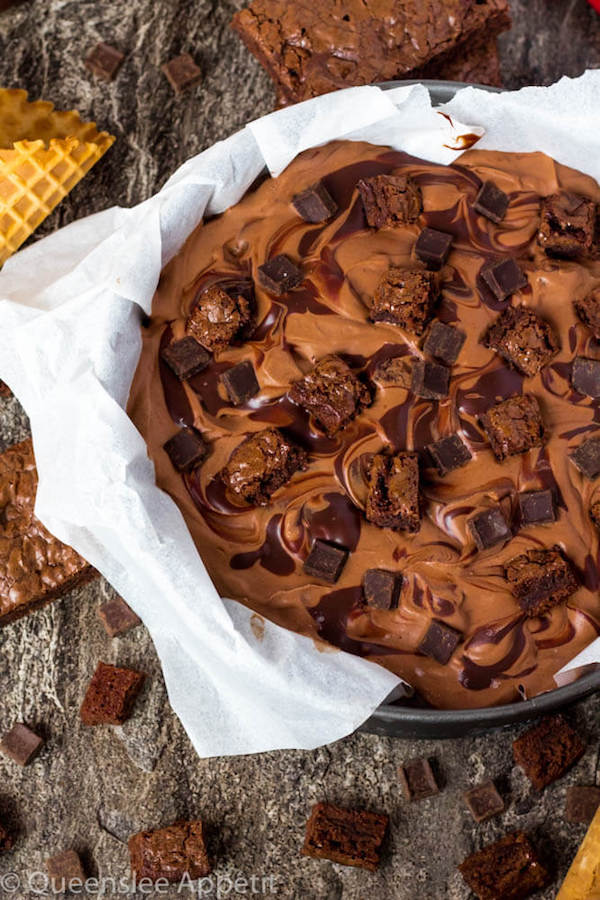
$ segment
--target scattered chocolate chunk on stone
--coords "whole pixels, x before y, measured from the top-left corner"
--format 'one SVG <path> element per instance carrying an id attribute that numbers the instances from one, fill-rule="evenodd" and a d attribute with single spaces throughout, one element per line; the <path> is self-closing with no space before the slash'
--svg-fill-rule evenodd
<path id="1" fill-rule="evenodd" d="M 14 839 L 12 835 L 4 825 L 0 822 L 0 852 L 8 852 L 13 848 L 14 844 Z"/>
<path id="2" fill-rule="evenodd" d="M 369 607 L 382 610 L 390 610 L 397 607 L 403 580 L 401 573 L 382 569 L 370 569 L 365 572 L 363 579 L 363 594 L 365 601 Z"/>
<path id="3" fill-rule="evenodd" d="M 509 308 L 501 313 L 487 331 L 484 340 L 485 345 L 500 354 L 525 376 L 533 376 L 549 363 L 559 350 L 559 344 L 552 328 L 531 309 L 523 306 Z"/>
<path id="4" fill-rule="evenodd" d="M 449 661 L 463 636 L 460 632 L 443 622 L 434 619 L 429 626 L 425 635 L 418 647 L 419 652 L 433 659 L 442 665 L 446 665 Z"/>
<path id="5" fill-rule="evenodd" d="M 570 453 L 570 457 L 575 465 L 584 476 L 590 479 L 596 479 L 600 473 L 600 438 L 589 438 L 578 446 L 575 450 Z"/>
<path id="6" fill-rule="evenodd" d="M 24 767 L 33 761 L 40 751 L 44 743 L 43 739 L 39 736 L 23 723 L 17 723 L 5 734 L 0 742 L 0 752 L 15 762 L 19 766 Z"/>
<path id="7" fill-rule="evenodd" d="M 578 588 L 578 582 L 572 565 L 557 545 L 547 549 L 534 548 L 509 560 L 505 568 L 505 575 L 513 594 L 517 599 L 521 608 L 527 615 L 532 617 L 541 615 L 547 612 L 553 607 L 568 599 Z"/>
<path id="8" fill-rule="evenodd" d="M 544 444 L 544 428 L 537 399 L 531 394 L 522 394 L 502 401 L 488 410 L 481 418 L 482 423 L 496 458 L 501 461 L 510 456 L 526 452 L 532 448 Z"/>
<path id="9" fill-rule="evenodd" d="M 449 366 L 452 366 L 457 360 L 466 338 L 466 334 L 462 331 L 454 326 L 443 323 L 439 321 L 434 321 L 431 325 L 423 346 L 423 351 L 439 360 Z"/>
<path id="10" fill-rule="evenodd" d="M 541 221 L 537 240 L 548 256 L 571 258 L 586 254 L 591 250 L 594 242 L 596 214 L 596 205 L 592 200 L 572 193 L 564 192 L 543 198 L 541 205 Z"/>
<path id="11" fill-rule="evenodd" d="M 415 395 L 427 399 L 442 399 L 448 396 L 450 377 L 450 369 L 446 366 L 418 358 L 413 362 L 411 389 Z"/>
<path id="12" fill-rule="evenodd" d="M 347 549 L 323 540 L 316 539 L 303 566 L 304 572 L 311 577 L 333 584 L 337 582 L 346 564 L 349 553 Z"/>
<path id="13" fill-rule="evenodd" d="M 543 718 L 540 723 L 517 738 L 513 742 L 513 754 L 515 762 L 530 780 L 536 790 L 541 790 L 562 776 L 585 752 L 585 744 L 580 737 L 561 715 Z"/>
<path id="14" fill-rule="evenodd" d="M 85 61 L 86 68 L 94 75 L 107 81 L 112 81 L 115 77 L 122 64 L 124 59 L 124 55 L 114 47 L 103 42 L 99 42 L 91 52 Z"/>
<path id="15" fill-rule="evenodd" d="M 464 799 L 469 809 L 474 820 L 478 823 L 485 821 L 504 811 L 505 805 L 493 782 L 489 780 L 464 792 Z"/>
<path id="16" fill-rule="evenodd" d="M 417 758 L 404 763 L 399 769 L 400 782 L 405 798 L 411 802 L 421 800 L 439 793 L 439 788 L 429 761 L 427 758 Z"/>
<path id="17" fill-rule="evenodd" d="M 591 359 L 577 356 L 573 361 L 572 374 L 571 378 L 573 387 L 579 393 L 590 397 L 596 399 L 600 398 L 600 360 Z"/>
<path id="18" fill-rule="evenodd" d="M 144 683 L 146 676 L 140 672 L 99 662 L 96 670 L 88 687 L 80 712 L 80 716 L 83 723 L 90 726 L 105 724 L 120 725 L 130 717 L 136 699 Z"/>
<path id="19" fill-rule="evenodd" d="M 481 269 L 481 276 L 492 292 L 499 301 L 504 301 L 514 293 L 523 289 L 529 283 L 526 276 L 513 258 L 510 257 L 492 264 L 486 265 Z"/>
<path id="20" fill-rule="evenodd" d="M 368 474 L 368 492 L 366 504 L 366 519 L 379 527 L 386 527 L 415 534 L 420 528 L 419 477 L 418 457 L 415 453 L 402 452 L 395 455 L 378 454 L 373 457 Z"/>
<path id="21" fill-rule="evenodd" d="M 236 406 L 242 405 L 258 393 L 260 388 L 253 365 L 250 361 L 245 360 L 222 373 L 220 377 L 231 403 Z"/>
<path id="22" fill-rule="evenodd" d="M 436 274 L 419 268 L 404 268 L 391 265 L 378 284 L 373 300 L 369 317 L 372 322 L 383 322 L 397 325 L 414 334 L 421 335 L 432 317 L 435 306 L 440 296 L 439 281 Z"/>
<path id="23" fill-rule="evenodd" d="M 600 340 L 600 289 L 596 288 L 584 298 L 574 301 L 574 307 L 580 319 L 591 331 L 596 340 Z"/>
<path id="24" fill-rule="evenodd" d="M 457 433 L 443 438 L 427 446 L 427 450 L 441 477 L 446 475 L 450 472 L 465 465 L 472 459 L 472 455 L 469 449 Z"/>
<path id="25" fill-rule="evenodd" d="M 435 270 L 441 269 L 448 257 L 452 243 L 454 239 L 452 235 L 434 229 L 426 226 L 421 232 L 415 245 L 415 256 L 430 269 Z"/>
<path id="26" fill-rule="evenodd" d="M 404 175 L 379 175 L 360 180 L 357 186 L 362 200 L 366 218 L 369 226 L 377 229 L 387 226 L 395 226 L 415 223 L 422 211 L 422 196 L 420 188 L 410 176 Z"/>
<path id="27" fill-rule="evenodd" d="M 197 65 L 189 54 L 185 53 L 172 59 L 160 67 L 176 94 L 180 94 L 200 81 L 202 77 L 201 69 Z"/>
<path id="28" fill-rule="evenodd" d="M 86 878 L 79 855 L 73 850 L 66 850 L 46 860 L 46 867 L 50 881 L 52 885 L 52 893 L 58 893 L 67 892 L 71 889 L 78 892 L 86 882 Z"/>
<path id="29" fill-rule="evenodd" d="M 280 296 L 298 286 L 304 279 L 301 269 L 292 262 L 286 255 L 280 254 L 265 263 L 258 268 L 258 278 L 260 283 L 264 288 L 277 296 Z"/>
<path id="30" fill-rule="evenodd" d="M 488 180 L 483 183 L 480 188 L 473 205 L 476 211 L 498 225 L 505 217 L 509 203 L 509 196 L 503 191 L 493 182 Z"/>
<path id="31" fill-rule="evenodd" d="M 202 463 L 208 452 L 208 448 L 202 437 L 196 432 L 190 429 L 182 429 L 166 442 L 163 448 L 169 457 L 174 468 L 179 472 L 188 472 Z"/>
<path id="32" fill-rule="evenodd" d="M 532 844 L 527 836 L 521 832 L 508 834 L 499 840 L 468 856 L 458 867 L 466 883 L 480 900 L 522 900 L 546 885 L 549 879 L 548 874 L 542 865 Z"/>
<path id="33" fill-rule="evenodd" d="M 128 843 L 130 855 L 131 870 L 138 880 L 147 879 L 154 882 L 164 879 L 170 883 L 181 882 L 187 874 L 191 880 L 195 880 L 206 877 L 212 872 L 206 849 L 202 822 L 198 820 L 178 821 L 166 827 L 152 831 L 142 831 L 130 837 Z"/>
<path id="34" fill-rule="evenodd" d="M 253 300 L 245 286 L 240 286 L 239 290 L 232 289 L 231 293 L 216 285 L 212 285 L 201 293 L 186 322 L 186 332 L 194 338 L 209 351 L 220 351 L 235 341 L 245 336 L 253 322 L 254 317 Z"/>
<path id="35" fill-rule="evenodd" d="M 317 803 L 313 808 L 306 827 L 305 839 L 302 851 L 303 855 L 329 860 L 345 865 L 363 868 L 374 872 L 379 866 L 381 852 L 389 821 L 387 815 L 374 813 L 368 811 L 343 809 L 328 803 Z"/>
<path id="36" fill-rule="evenodd" d="M 551 490 L 543 490 L 539 491 L 520 492 L 518 495 L 518 501 L 521 527 L 526 527 L 530 525 L 547 524 L 556 521 L 556 514 L 553 494 Z"/>
<path id="37" fill-rule="evenodd" d="M 292 203 L 294 207 L 303 220 L 311 224 L 322 223 L 334 216 L 338 209 L 337 205 L 321 181 L 292 197 Z"/>
<path id="38" fill-rule="evenodd" d="M 274 492 L 289 481 L 295 472 L 307 469 L 308 457 L 306 451 L 288 439 L 282 432 L 275 428 L 270 428 L 250 435 L 234 450 L 226 466 L 222 469 L 220 476 L 227 489 L 247 502 L 256 505 L 266 505 Z"/>
<path id="39" fill-rule="evenodd" d="M 290 399 L 311 414 L 330 438 L 343 428 L 371 402 L 370 392 L 344 361 L 336 355 L 330 355 L 323 358 L 315 365 L 314 369 L 301 380 L 293 384 L 289 392 Z"/>
<path id="40" fill-rule="evenodd" d="M 512 539 L 512 531 L 500 507 L 494 507 L 483 511 L 467 519 L 467 525 L 479 550 L 486 550 Z"/>
<path id="41" fill-rule="evenodd" d="M 192 377 L 206 368 L 210 361 L 210 355 L 204 347 L 192 336 L 187 336 L 181 339 L 173 341 L 161 350 L 161 356 L 178 378 L 183 381 Z"/>
<path id="42" fill-rule="evenodd" d="M 579 824 L 589 824 L 600 806 L 600 787 L 594 786 L 584 786 L 575 785 L 567 787 L 566 802 L 566 818 L 569 822 Z"/>
<path id="43" fill-rule="evenodd" d="M 103 603 L 98 609 L 97 613 L 108 635 L 113 638 L 124 634 L 141 624 L 141 620 L 125 602 L 121 597 L 115 597 Z"/>

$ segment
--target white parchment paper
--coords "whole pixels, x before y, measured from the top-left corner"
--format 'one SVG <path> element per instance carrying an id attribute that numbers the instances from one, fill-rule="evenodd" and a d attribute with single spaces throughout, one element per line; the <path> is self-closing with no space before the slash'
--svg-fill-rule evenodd
<path id="1" fill-rule="evenodd" d="M 0 274 L 0 373 L 29 413 L 40 480 L 35 513 L 56 536 L 71 545 L 102 572 L 148 626 L 161 659 L 170 700 L 200 756 L 239 754 L 289 747 L 311 748 L 351 733 L 401 683 L 383 668 L 342 652 L 322 652 L 307 639 L 265 622 L 261 638 L 248 610 L 234 601 L 220 599 L 211 582 L 174 501 L 156 487 L 144 442 L 124 412 L 140 349 L 140 316 L 149 312 L 161 269 L 207 213 L 219 213 L 238 200 L 266 164 L 277 175 L 301 150 L 340 137 L 389 145 L 433 161 L 447 163 L 457 159 L 457 137 L 463 133 L 486 133 L 478 146 L 509 150 L 542 150 L 600 180 L 600 72 L 590 72 L 575 80 L 564 79 L 555 86 L 496 95 L 468 88 L 460 92 L 447 107 L 451 121 L 434 111 L 423 86 L 407 86 L 385 93 L 375 87 L 354 88 L 273 113 L 183 164 L 159 193 L 133 209 L 114 208 L 68 226 L 11 258 Z"/>

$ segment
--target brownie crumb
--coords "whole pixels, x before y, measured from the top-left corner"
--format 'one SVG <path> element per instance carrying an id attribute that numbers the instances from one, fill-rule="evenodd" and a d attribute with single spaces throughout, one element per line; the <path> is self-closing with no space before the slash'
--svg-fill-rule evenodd
<path id="1" fill-rule="evenodd" d="M 212 872 L 206 849 L 203 830 L 203 824 L 200 820 L 184 821 L 180 820 L 166 827 L 152 831 L 144 831 L 131 836 L 128 842 L 131 870 L 138 880 L 149 879 L 153 882 L 164 879 L 170 883 L 181 882 L 186 875 L 193 881 L 207 876 Z"/>
<path id="2" fill-rule="evenodd" d="M 222 350 L 235 340 L 242 339 L 247 333 L 253 321 L 254 315 L 253 301 L 247 290 L 243 292 L 233 290 L 231 294 L 217 285 L 213 285 L 202 292 L 186 323 L 186 332 L 193 337 L 204 347 L 210 351 Z"/>
<path id="3" fill-rule="evenodd" d="M 523 771 L 537 790 L 541 790 L 562 776 L 584 753 L 585 743 L 561 715 L 545 718 L 537 725 L 513 741 L 513 753 L 515 762 Z"/>
<path id="4" fill-rule="evenodd" d="M 574 302 L 575 309 L 580 319 L 591 331 L 596 340 L 600 340 L 600 289 L 595 289 L 585 297 L 575 301 Z"/>
<path id="5" fill-rule="evenodd" d="M 329 860 L 345 865 L 363 868 L 374 872 L 379 866 L 381 850 L 388 825 L 388 816 L 361 810 L 349 810 L 325 803 L 318 803 L 314 806 L 306 828 L 306 836 L 302 851 L 303 855 Z"/>
<path id="6" fill-rule="evenodd" d="M 523 306 L 509 308 L 500 314 L 488 330 L 484 340 L 486 346 L 497 352 L 523 374 L 530 377 L 535 375 L 550 362 L 559 350 L 559 344 L 552 328 L 531 309 Z"/>
<path id="7" fill-rule="evenodd" d="M 526 394 L 506 399 L 489 409 L 480 419 L 485 430 L 496 458 L 501 461 L 512 455 L 523 453 L 534 447 L 542 445 L 544 440 L 544 428 L 537 399 L 533 395 Z"/>
<path id="8" fill-rule="evenodd" d="M 458 867 L 466 883 L 480 900 L 521 900 L 548 884 L 548 875 L 541 863 L 528 837 L 520 832 L 509 834 L 497 841 L 470 855 Z"/>
<path id="9" fill-rule="evenodd" d="M 415 453 L 402 452 L 395 455 L 378 454 L 374 456 L 369 469 L 366 509 L 367 520 L 378 526 L 415 533 L 420 529 L 419 486 L 419 474 L 418 457 Z"/>
<path id="10" fill-rule="evenodd" d="M 104 724 L 121 725 L 130 717 L 136 699 L 146 678 L 145 674 L 130 669 L 118 667 L 99 662 L 96 670 L 87 690 L 80 712 L 82 722 L 88 726 Z"/>
<path id="11" fill-rule="evenodd" d="M 290 480 L 295 472 L 306 469 L 308 460 L 307 453 L 287 438 L 277 428 L 270 428 L 248 436 L 233 452 L 227 464 L 222 470 L 220 476 L 227 489 L 250 504 L 257 505 L 266 505 L 275 491 Z"/>
<path id="12" fill-rule="evenodd" d="M 505 575 L 512 591 L 526 615 L 532 617 L 542 615 L 558 604 L 567 600 L 578 588 L 578 582 L 573 567 L 558 546 L 547 549 L 534 548 L 508 561 L 505 568 Z"/>
<path id="13" fill-rule="evenodd" d="M 314 369 L 301 380 L 293 384 L 289 392 L 290 399 L 311 414 L 330 438 L 342 429 L 371 402 L 370 392 L 342 359 L 334 354 L 323 358 L 315 365 Z"/>
<path id="14" fill-rule="evenodd" d="M 369 226 L 377 229 L 387 226 L 395 226 L 415 223 L 422 211 L 422 197 L 421 190 L 413 179 L 407 175 L 379 175 L 373 177 L 360 180 L 357 186 L 362 200 L 366 218 Z"/>
<path id="15" fill-rule="evenodd" d="M 404 268 L 396 266 L 390 266 L 378 285 L 374 296 L 370 314 L 371 321 L 394 324 L 413 334 L 422 335 L 433 315 L 434 308 L 439 298 L 439 281 L 436 274 L 420 268 Z"/>
<path id="16" fill-rule="evenodd" d="M 589 253 L 594 243 L 596 215 L 596 205 L 592 200 L 572 193 L 563 192 L 543 198 L 541 205 L 541 221 L 538 236 L 538 243 L 545 251 L 547 255 L 566 258 L 572 258 Z"/>

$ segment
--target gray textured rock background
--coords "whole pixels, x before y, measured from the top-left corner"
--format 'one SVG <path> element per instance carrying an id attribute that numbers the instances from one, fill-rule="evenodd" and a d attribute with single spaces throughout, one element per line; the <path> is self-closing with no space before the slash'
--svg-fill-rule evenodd
<path id="1" fill-rule="evenodd" d="M 72 846 L 81 852 L 90 875 L 118 877 L 127 873 L 126 837 L 140 827 L 157 827 L 183 815 L 201 816 L 208 824 L 210 847 L 219 876 L 273 876 L 273 890 L 262 895 L 283 898 L 410 900 L 459 900 L 469 895 L 454 867 L 465 854 L 512 828 L 525 828 L 534 835 L 558 882 L 582 838 L 585 828 L 564 822 L 564 799 L 567 783 L 592 784 L 597 780 L 600 697 L 592 698 L 568 713 L 589 736 L 589 750 L 573 773 L 537 798 L 511 760 L 511 731 L 472 739 L 423 743 L 357 735 L 315 752 L 278 752 L 249 758 L 198 760 L 166 700 L 155 655 L 143 628 L 111 642 L 96 616 L 96 608 L 111 589 L 99 580 L 37 614 L 0 632 L 0 732 L 21 718 L 45 735 L 47 743 L 39 759 L 24 771 L 0 757 L 0 815 L 19 832 L 15 851 L 0 858 L 0 876 L 14 870 L 24 879 L 51 854 Z M 0 16 L 0 84 L 20 88 L 92 117 L 119 137 L 113 149 L 38 232 L 39 236 L 81 216 L 115 204 L 130 205 L 152 194 L 183 160 L 273 108 L 273 92 L 265 75 L 227 26 L 241 0 L 32 0 Z M 562 74 L 577 75 L 587 66 L 600 66 L 600 19 L 583 0 L 512 0 L 515 28 L 501 40 L 506 86 L 551 82 Z M 391 816 L 391 835 L 384 865 L 375 875 L 301 857 L 298 852 L 311 803 L 323 799 L 384 810 Z M 154 675 L 133 721 L 121 729 L 83 729 L 76 714 L 86 683 L 99 658 L 133 663 Z M 445 787 L 440 795 L 410 808 L 400 796 L 397 765 L 416 754 L 433 756 Z M 474 826 L 460 799 L 461 790 L 485 777 L 494 777 L 507 801 L 507 812 L 486 825 Z M 158 66 L 181 51 L 190 51 L 206 73 L 202 85 L 175 99 Z M 123 68 L 114 84 L 97 83 L 84 69 L 82 58 L 100 38 L 128 53 Z M 15 399 L 0 401 L 0 441 L 3 447 L 27 435 L 27 422 Z M 13 894 L 0 886 L 0 898 L 37 896 L 25 883 Z M 548 900 L 556 894 L 555 886 L 540 896 Z"/>

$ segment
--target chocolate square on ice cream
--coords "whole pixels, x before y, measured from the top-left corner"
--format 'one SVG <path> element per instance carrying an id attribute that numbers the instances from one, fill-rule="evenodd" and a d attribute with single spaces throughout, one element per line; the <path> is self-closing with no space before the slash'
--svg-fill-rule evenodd
<path id="1" fill-rule="evenodd" d="M 426 226 L 420 233 L 415 246 L 415 256 L 431 270 L 440 270 L 447 260 L 454 239 L 452 235 Z"/>
<path id="2" fill-rule="evenodd" d="M 537 240 L 548 256 L 571 258 L 589 253 L 594 243 L 597 206 L 592 200 L 573 193 L 563 192 L 543 198 L 541 205 L 541 220 Z"/>
<path id="3" fill-rule="evenodd" d="M 433 321 L 423 345 L 423 352 L 439 360 L 448 366 L 452 366 L 456 361 L 458 357 L 466 338 L 466 334 L 462 331 L 454 326 L 446 324 L 440 321 Z"/>
<path id="4" fill-rule="evenodd" d="M 557 545 L 547 549 L 534 548 L 508 561 L 505 571 L 507 581 L 522 610 L 529 616 L 538 616 L 547 612 L 553 607 L 567 600 L 578 589 L 578 582 L 572 565 Z"/>
<path id="5" fill-rule="evenodd" d="M 340 357 L 330 354 L 318 361 L 312 370 L 301 380 L 293 384 L 289 392 L 290 399 L 311 414 L 330 438 L 344 427 L 371 402 L 371 396 L 367 388 Z"/>
<path id="6" fill-rule="evenodd" d="M 482 423 L 496 458 L 501 461 L 510 456 L 526 452 L 534 447 L 542 445 L 544 438 L 544 428 L 538 403 L 533 395 L 526 394 L 504 400 L 489 409 L 481 418 Z"/>
<path id="7" fill-rule="evenodd" d="M 380 569 L 370 569 L 365 572 L 363 579 L 363 595 L 366 603 L 371 609 L 389 610 L 397 607 L 403 580 L 402 573 Z"/>
<path id="8" fill-rule="evenodd" d="M 304 564 L 304 572 L 308 575 L 331 584 L 336 583 L 339 578 L 348 559 L 349 551 L 345 548 L 320 539 L 316 539 Z"/>
<path id="9" fill-rule="evenodd" d="M 432 317 L 434 308 L 439 298 L 439 282 L 436 274 L 418 267 L 404 268 L 397 266 L 390 266 L 378 285 L 374 295 L 369 318 L 374 322 L 383 322 L 397 325 L 414 334 L 421 336 Z"/>
<path id="10" fill-rule="evenodd" d="M 275 428 L 269 428 L 250 435 L 233 451 L 228 462 L 219 475 L 227 489 L 233 494 L 253 505 L 266 505 L 274 492 L 289 481 L 295 472 L 305 469 L 307 465 L 307 453 L 287 438 L 282 432 Z"/>
<path id="11" fill-rule="evenodd" d="M 337 205 L 321 181 L 295 195 L 292 200 L 293 206 L 304 221 L 313 224 L 325 222 L 335 214 L 337 210 Z"/>
<path id="12" fill-rule="evenodd" d="M 379 175 L 360 180 L 357 186 L 362 200 L 366 218 L 369 226 L 377 229 L 387 226 L 394 226 L 414 223 L 422 211 L 422 196 L 420 188 L 409 175 Z"/>
<path id="13" fill-rule="evenodd" d="M 509 307 L 509 308 L 500 314 L 487 331 L 484 340 L 485 345 L 502 356 L 525 376 L 534 376 L 549 363 L 559 350 L 559 345 L 552 327 L 527 306 Z"/>
<path id="14" fill-rule="evenodd" d="M 492 508 L 484 510 L 467 520 L 467 525 L 479 550 L 485 550 L 510 540 L 512 536 L 510 527 L 500 507 L 492 507 Z"/>
<path id="15" fill-rule="evenodd" d="M 292 262 L 289 257 L 283 254 L 279 254 L 266 262 L 258 268 L 258 279 L 263 288 L 278 296 L 282 295 L 296 287 L 303 281 L 303 275 L 301 269 Z"/>
<path id="16" fill-rule="evenodd" d="M 526 287 L 528 283 L 527 277 L 513 258 L 509 257 L 486 266 L 481 269 L 481 277 L 498 300 L 503 301 L 507 299 L 514 293 Z"/>
<path id="17" fill-rule="evenodd" d="M 509 201 L 508 195 L 497 186 L 494 182 L 487 180 L 481 185 L 473 206 L 478 213 L 498 225 L 504 218 L 508 209 Z"/>
<path id="18" fill-rule="evenodd" d="M 417 454 L 402 452 L 394 455 L 380 454 L 374 456 L 369 469 L 368 480 L 368 492 L 366 504 L 366 514 L 367 520 L 378 526 L 414 533 L 420 529 L 419 487 L 419 468 Z"/>

